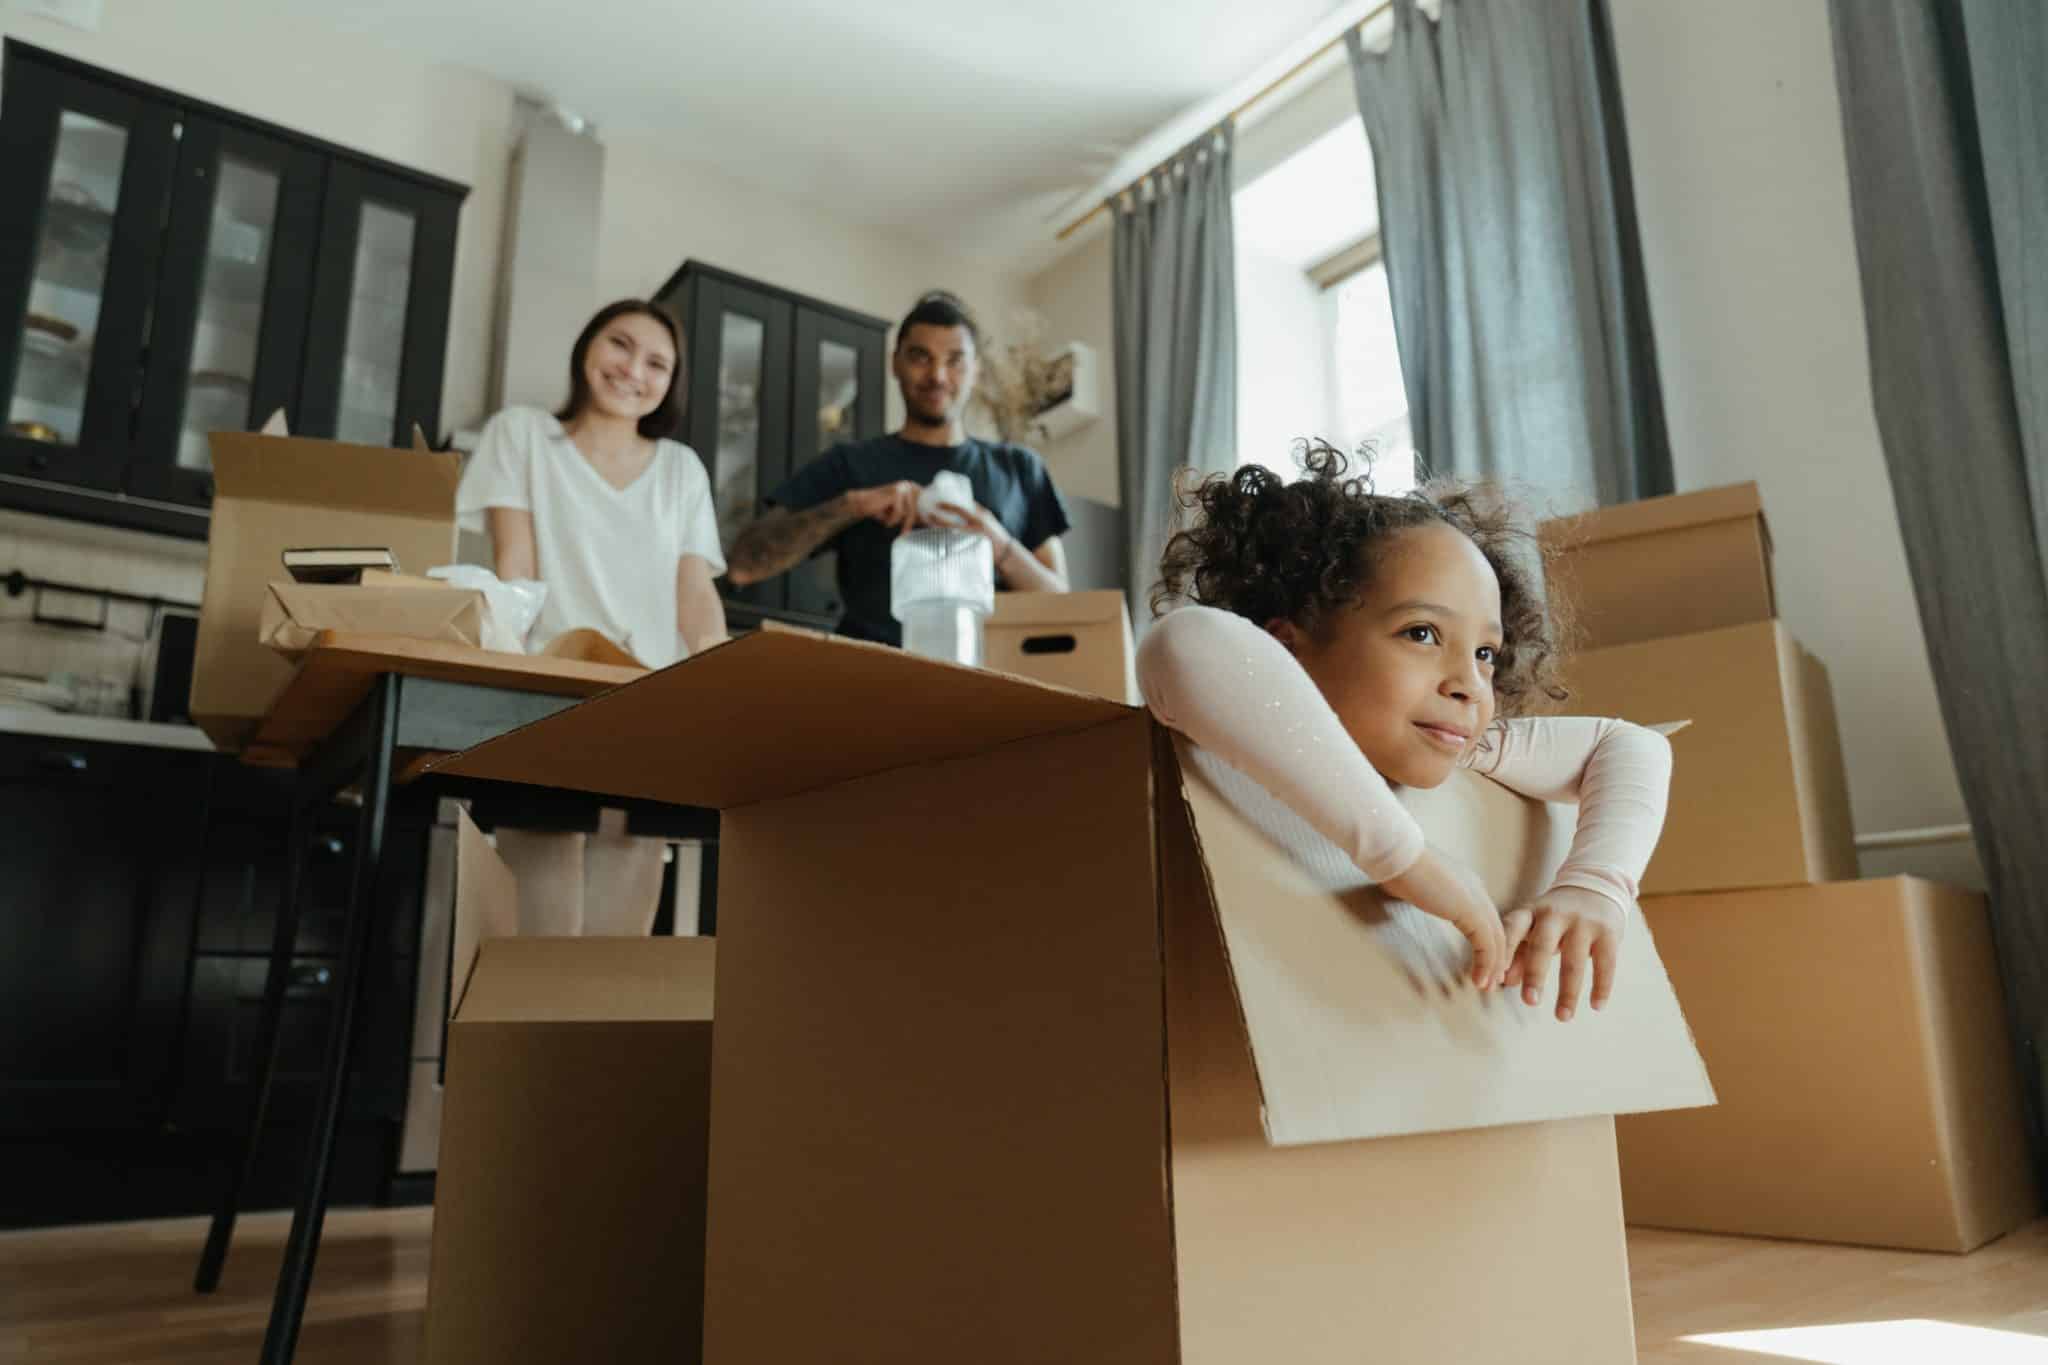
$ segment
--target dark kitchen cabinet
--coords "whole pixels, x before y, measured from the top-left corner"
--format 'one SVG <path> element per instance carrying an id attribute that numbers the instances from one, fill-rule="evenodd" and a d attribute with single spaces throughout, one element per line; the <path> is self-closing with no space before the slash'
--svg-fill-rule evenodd
<path id="1" fill-rule="evenodd" d="M 721 540 L 729 548 L 738 532 L 760 513 L 765 499 L 789 474 L 839 442 L 872 438 L 883 433 L 887 322 L 693 262 L 686 262 L 656 296 L 682 320 L 689 349 L 689 399 L 684 437 L 705 461 L 712 479 Z M 829 627 L 841 614 L 833 555 L 826 551 L 782 576 L 745 587 L 722 584 L 729 612 L 739 624 L 767 617 Z"/>
<path id="2" fill-rule="evenodd" d="M 247 768 L 220 754 L 0 734 L 0 1052 L 0 1227 L 197 1213 L 210 1207 L 249 1110 L 256 1029 L 287 854 L 290 774 Z M 387 831 L 387 865 L 363 1036 L 345 1118 L 339 1199 L 363 1202 L 386 1197 L 407 1095 L 428 828 L 397 821 Z M 332 1015 L 358 811 L 338 803 L 315 814 L 270 1111 L 273 1126 L 250 1208 L 290 1199 Z"/>
<path id="3" fill-rule="evenodd" d="M 106 1130 L 147 1125 L 162 1100 L 182 1023 L 203 807 L 189 795 L 204 790 L 211 755 L 22 736 L 0 736 L 0 887 L 0 1135 L 61 1129 Z"/>
<path id="4" fill-rule="evenodd" d="M 252 428 L 282 409 L 295 433 L 375 444 L 402 444 L 415 424 L 436 433 L 459 213 L 466 189 L 9 41 L 0 84 L 0 303 L 0 475 L 0 496 L 33 510 L 204 537 L 211 494 L 209 431 Z"/>

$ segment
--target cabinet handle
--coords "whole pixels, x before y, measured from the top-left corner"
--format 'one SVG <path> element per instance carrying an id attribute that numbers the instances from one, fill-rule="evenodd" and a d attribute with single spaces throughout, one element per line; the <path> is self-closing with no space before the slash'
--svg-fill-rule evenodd
<path id="1" fill-rule="evenodd" d="M 56 751 L 47 751 L 37 756 L 36 766 L 43 771 L 61 773 L 81 773 L 89 770 L 90 762 L 86 754 L 78 752 Z"/>
<path id="2" fill-rule="evenodd" d="M 332 984 L 332 970 L 329 966 L 314 964 L 293 964 L 288 981 L 288 989 L 294 990 L 305 989 L 324 990 Z"/>

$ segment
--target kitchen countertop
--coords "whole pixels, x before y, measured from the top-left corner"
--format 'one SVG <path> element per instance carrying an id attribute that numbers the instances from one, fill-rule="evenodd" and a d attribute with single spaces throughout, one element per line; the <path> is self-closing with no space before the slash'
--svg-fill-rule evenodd
<path id="1" fill-rule="evenodd" d="M 210 752 L 214 747 L 203 731 L 193 726 L 143 722 L 99 716 L 66 714 L 37 708 L 0 705 L 0 734 L 16 734 Z"/>

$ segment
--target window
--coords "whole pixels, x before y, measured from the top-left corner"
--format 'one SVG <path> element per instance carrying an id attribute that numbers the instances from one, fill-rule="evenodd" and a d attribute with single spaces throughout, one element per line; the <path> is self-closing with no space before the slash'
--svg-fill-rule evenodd
<path id="1" fill-rule="evenodd" d="M 1240 463 L 1259 463 L 1294 477 L 1293 446 L 1302 437 L 1322 437 L 1350 452 L 1369 442 L 1374 448 L 1373 479 L 1380 492 L 1399 492 L 1414 487 L 1416 472 L 1385 272 L 1376 250 L 1377 202 L 1370 149 L 1361 122 L 1355 115 L 1237 189 L 1233 204 L 1237 251 Z"/>

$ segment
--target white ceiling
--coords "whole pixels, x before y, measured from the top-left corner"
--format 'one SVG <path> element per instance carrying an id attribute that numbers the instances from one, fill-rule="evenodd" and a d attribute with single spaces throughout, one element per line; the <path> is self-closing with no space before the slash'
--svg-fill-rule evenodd
<path id="1" fill-rule="evenodd" d="M 899 229 L 967 256 L 1018 268 L 1049 261 L 1062 214 L 1155 129 L 1261 71 L 1352 0 L 954 0 L 681 0 L 350 0 L 277 0 L 311 20 L 376 37 L 432 59 L 474 67 L 592 120 L 600 133 L 666 138 L 680 157 L 813 202 L 864 224 Z"/>

